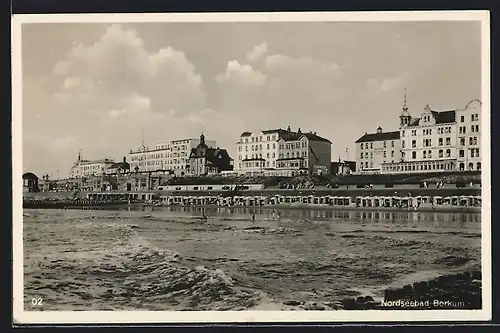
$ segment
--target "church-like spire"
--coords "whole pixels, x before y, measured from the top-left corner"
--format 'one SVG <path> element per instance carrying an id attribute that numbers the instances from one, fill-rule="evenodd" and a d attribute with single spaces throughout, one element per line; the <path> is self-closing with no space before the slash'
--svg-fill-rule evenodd
<path id="1" fill-rule="evenodd" d="M 407 111 L 408 110 L 407 103 L 407 91 L 405 87 L 404 96 L 404 104 L 402 109 L 403 111 Z"/>

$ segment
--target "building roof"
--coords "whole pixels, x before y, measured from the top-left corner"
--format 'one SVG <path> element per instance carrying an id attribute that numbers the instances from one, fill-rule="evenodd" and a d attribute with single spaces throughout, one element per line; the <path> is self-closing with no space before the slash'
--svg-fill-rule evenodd
<path id="1" fill-rule="evenodd" d="M 450 110 L 448 111 L 432 111 L 433 116 L 436 120 L 436 124 L 452 123 L 455 122 L 456 111 L 454 110 Z"/>
<path id="2" fill-rule="evenodd" d="M 124 170 L 130 169 L 130 164 L 127 162 L 116 162 L 107 168 L 110 169 L 119 169 L 117 168 Z"/>
<path id="3" fill-rule="evenodd" d="M 394 132 L 390 132 L 374 133 L 366 134 L 359 138 L 355 143 L 365 142 L 380 141 L 392 140 L 396 140 L 400 138 L 400 132 L 398 131 L 392 131 Z"/>
<path id="4" fill-rule="evenodd" d="M 39 179 L 35 174 L 31 172 L 28 172 L 23 174 L 22 179 L 37 180 Z"/>
<path id="5" fill-rule="evenodd" d="M 299 131 L 295 132 L 287 129 L 277 128 L 279 129 L 264 130 L 261 132 L 265 135 L 269 134 L 273 134 L 275 133 L 279 135 L 277 136 L 285 141 L 296 141 L 300 140 L 304 136 L 308 138 L 308 140 L 313 141 L 319 141 L 331 143 L 331 141 L 316 134 L 311 132 L 306 133 Z M 252 134 L 249 132 L 242 132 L 241 137 L 249 136 Z"/>
<path id="6" fill-rule="evenodd" d="M 432 114 L 435 119 L 435 124 L 441 124 L 454 123 L 456 120 L 456 110 L 437 111 L 431 110 L 430 110 Z M 412 118 L 410 122 L 409 127 L 415 126 L 419 126 L 420 124 L 420 119 L 422 118 Z"/>

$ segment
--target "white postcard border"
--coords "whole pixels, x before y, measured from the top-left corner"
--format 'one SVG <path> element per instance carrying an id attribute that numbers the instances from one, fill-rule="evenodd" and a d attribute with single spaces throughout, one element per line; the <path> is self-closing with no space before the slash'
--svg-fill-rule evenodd
<path id="1" fill-rule="evenodd" d="M 12 91 L 13 203 L 13 318 L 15 324 L 69 324 L 92 323 L 114 324 L 133 323 L 141 324 L 156 323 L 228 323 L 289 322 L 401 322 L 424 321 L 478 321 L 491 319 L 491 211 L 490 114 L 490 34 L 489 11 L 437 11 L 369 12 L 355 12 L 231 13 L 175 13 L 161 14 L 153 13 L 131 14 L 32 14 L 14 15 L 12 19 Z M 482 174 L 482 288 L 483 310 L 378 310 L 340 311 L 73 311 L 24 311 L 23 283 L 22 186 L 22 58 L 21 25 L 27 23 L 57 23 L 168 22 L 288 22 L 333 21 L 358 22 L 370 21 L 436 21 L 481 21 L 482 49 L 482 106 L 484 110 L 482 118 Z"/>

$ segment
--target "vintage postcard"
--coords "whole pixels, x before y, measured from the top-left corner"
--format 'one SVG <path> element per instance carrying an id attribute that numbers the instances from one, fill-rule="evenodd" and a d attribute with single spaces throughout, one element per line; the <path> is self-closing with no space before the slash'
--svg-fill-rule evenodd
<path id="1" fill-rule="evenodd" d="M 373 12 L 23 15 L 13 16 L 13 199 L 14 323 L 157 323 L 336 322 L 477 321 L 491 318 L 490 117 L 490 28 L 488 11 Z"/>

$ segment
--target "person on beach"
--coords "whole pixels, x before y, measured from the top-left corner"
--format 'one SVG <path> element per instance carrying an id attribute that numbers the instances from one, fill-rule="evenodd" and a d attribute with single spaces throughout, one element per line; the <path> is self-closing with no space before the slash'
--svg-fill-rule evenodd
<path id="1" fill-rule="evenodd" d="M 256 219 L 255 213 L 254 211 L 252 214 L 252 222 L 255 222 L 255 217 Z"/>
<path id="2" fill-rule="evenodd" d="M 276 217 L 276 213 L 275 210 L 272 210 L 272 218 L 274 221 Z"/>
<path id="3" fill-rule="evenodd" d="M 281 214 L 278 210 L 277 214 L 277 218 L 279 221 Z"/>

